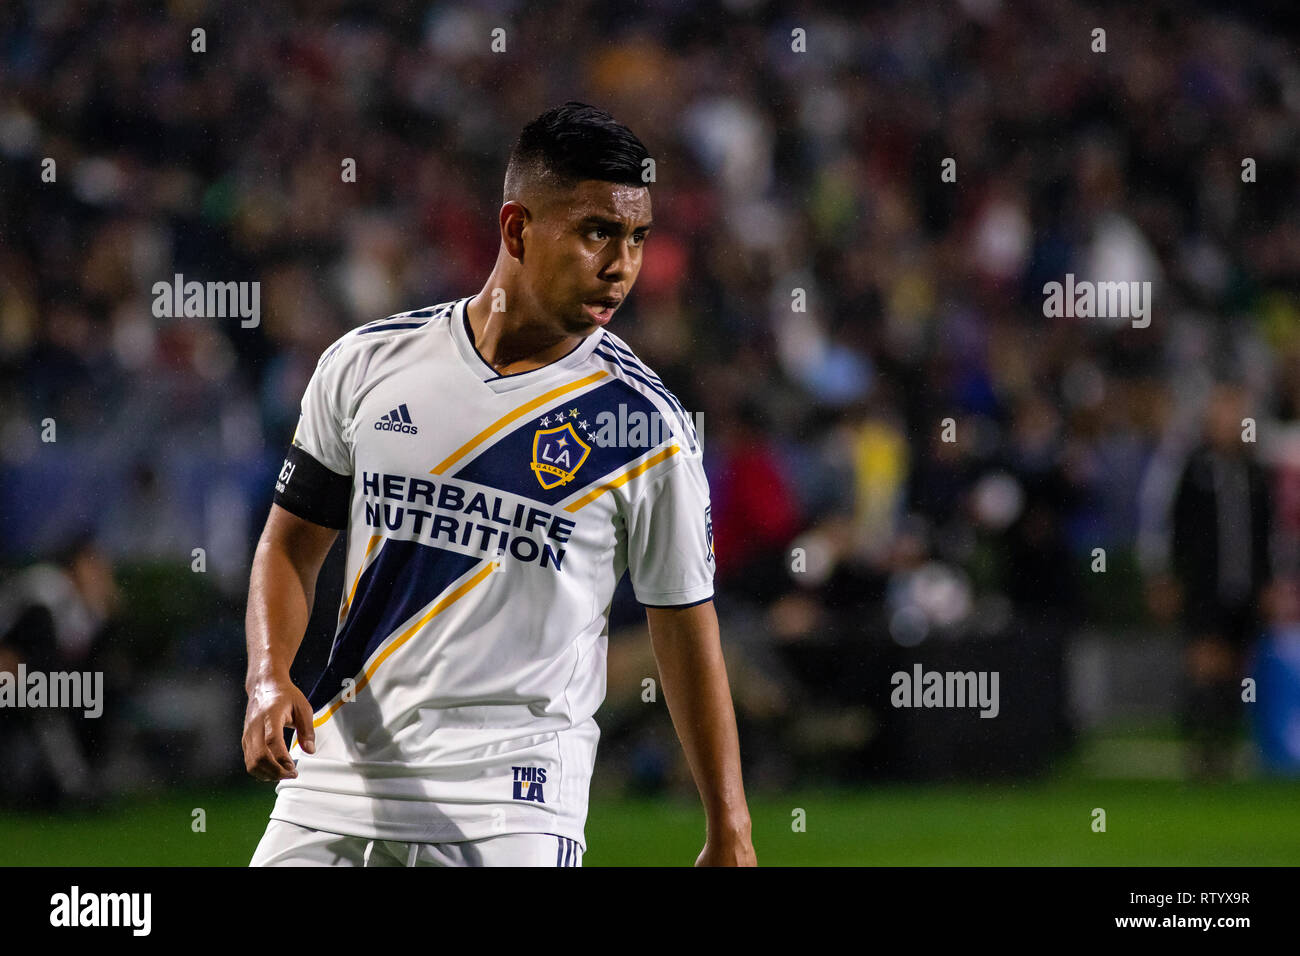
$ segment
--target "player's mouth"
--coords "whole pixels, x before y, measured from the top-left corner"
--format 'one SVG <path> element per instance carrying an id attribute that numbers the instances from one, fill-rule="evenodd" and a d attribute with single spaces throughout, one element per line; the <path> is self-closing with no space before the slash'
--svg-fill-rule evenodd
<path id="1" fill-rule="evenodd" d="M 591 320 L 597 324 L 603 325 L 609 322 L 622 301 L 621 297 L 610 296 L 590 301 L 583 304 L 584 311 Z"/>

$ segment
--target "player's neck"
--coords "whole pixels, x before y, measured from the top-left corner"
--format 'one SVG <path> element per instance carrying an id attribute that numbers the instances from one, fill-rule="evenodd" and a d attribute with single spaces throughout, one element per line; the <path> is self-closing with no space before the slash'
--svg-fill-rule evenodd
<path id="1" fill-rule="evenodd" d="M 488 285 L 467 304 L 468 331 L 475 348 L 487 363 L 500 374 L 513 374 L 540 368 L 565 356 L 580 344 L 581 337 L 559 335 L 515 311 L 491 311 L 492 298 L 487 289 L 494 287 L 491 278 Z"/>

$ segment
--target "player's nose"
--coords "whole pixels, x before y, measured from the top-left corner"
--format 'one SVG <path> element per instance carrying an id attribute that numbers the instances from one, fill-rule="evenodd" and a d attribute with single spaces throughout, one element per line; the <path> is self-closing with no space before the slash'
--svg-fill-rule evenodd
<path id="1" fill-rule="evenodd" d="M 615 245 L 615 254 L 605 266 L 600 276 L 605 282 L 618 283 L 635 274 L 638 267 L 638 250 L 627 238 Z"/>

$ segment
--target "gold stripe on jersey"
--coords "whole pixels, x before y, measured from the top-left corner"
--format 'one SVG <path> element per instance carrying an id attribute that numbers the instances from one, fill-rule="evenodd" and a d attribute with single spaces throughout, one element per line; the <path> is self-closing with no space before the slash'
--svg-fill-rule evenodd
<path id="1" fill-rule="evenodd" d="M 418 620 L 392 641 L 366 669 L 352 689 L 354 693 L 359 692 L 367 685 L 380 665 L 395 651 L 435 617 L 462 597 L 488 577 L 495 570 L 495 561 L 484 561 L 484 566 L 468 580 L 439 600 Z M 340 697 L 320 716 L 313 719 L 313 726 L 318 728 L 328 721 L 344 702 L 344 698 Z"/>
<path id="2" fill-rule="evenodd" d="M 367 565 L 367 561 L 376 545 L 382 539 L 381 535 L 376 534 L 371 536 L 364 553 L 354 582 L 340 611 L 339 617 L 340 621 L 345 617 L 355 596 L 359 581 Z"/>
<path id="3" fill-rule="evenodd" d="M 440 475 L 487 439 L 513 422 L 540 407 L 548 406 L 561 396 L 608 376 L 609 372 L 601 370 L 577 380 L 549 391 L 516 408 L 485 428 L 432 469 L 429 473 Z"/>
<path id="4" fill-rule="evenodd" d="M 571 513 L 581 509 L 607 491 L 617 488 L 680 451 L 680 447 L 674 444 L 615 478 L 598 486 L 584 496 L 565 506 L 565 510 Z"/>

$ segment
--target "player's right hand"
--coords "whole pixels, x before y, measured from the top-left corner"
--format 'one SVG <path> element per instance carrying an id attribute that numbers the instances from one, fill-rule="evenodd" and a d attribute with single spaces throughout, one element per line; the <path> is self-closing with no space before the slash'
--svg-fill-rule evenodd
<path id="1" fill-rule="evenodd" d="M 284 739 L 284 727 L 293 726 L 304 751 L 310 754 L 315 752 L 313 714 L 305 695 L 288 679 L 268 679 L 256 683 L 250 690 L 242 738 L 246 770 L 258 780 L 271 781 L 297 777 L 297 770 Z"/>

